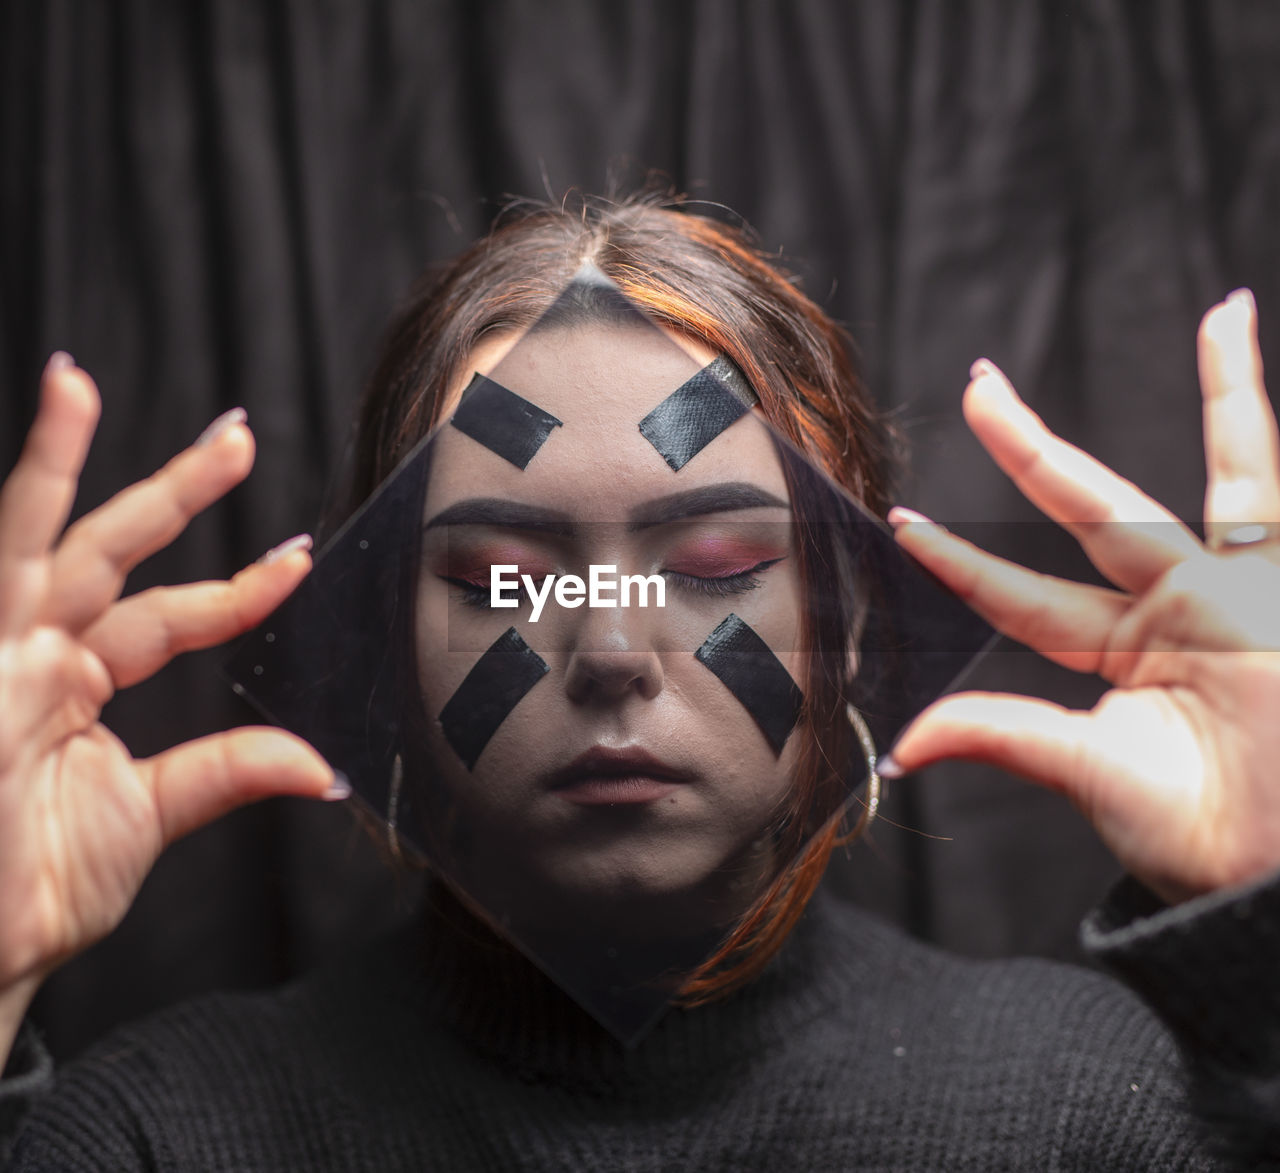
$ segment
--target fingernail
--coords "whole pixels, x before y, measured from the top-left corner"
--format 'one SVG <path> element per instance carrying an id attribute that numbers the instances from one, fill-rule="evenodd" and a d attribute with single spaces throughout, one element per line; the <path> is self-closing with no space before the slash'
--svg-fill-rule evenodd
<path id="1" fill-rule="evenodd" d="M 903 524 L 921 523 L 928 524 L 934 524 L 931 519 L 916 511 L 903 506 L 895 506 L 890 509 L 887 518 L 890 524 L 896 527 Z"/>
<path id="2" fill-rule="evenodd" d="M 350 782 L 342 772 L 335 771 L 333 781 L 329 787 L 320 797 L 325 801 L 333 802 L 345 800 L 350 797 L 352 790 Z"/>
<path id="3" fill-rule="evenodd" d="M 197 439 L 194 446 L 206 446 L 212 443 L 231 427 L 245 422 L 247 418 L 247 412 L 241 406 L 229 410 L 220 415 L 207 426 Z"/>
<path id="4" fill-rule="evenodd" d="M 877 760 L 875 771 L 882 779 L 894 780 L 902 777 L 904 771 L 897 761 L 889 754 Z"/>
<path id="5" fill-rule="evenodd" d="M 1226 301 L 1230 303 L 1235 303 L 1244 305 L 1251 314 L 1256 313 L 1256 304 L 1254 296 L 1249 288 L 1245 287 L 1241 287 L 1228 294 Z"/>
<path id="6" fill-rule="evenodd" d="M 60 349 L 51 354 L 47 360 L 43 374 L 47 375 L 62 370 L 74 368 L 76 364 L 73 355 Z"/>
<path id="7" fill-rule="evenodd" d="M 303 533 L 295 536 L 269 550 L 258 559 L 258 565 L 268 565 L 282 559 L 292 553 L 299 550 L 312 550 L 313 540 L 310 534 Z"/>
<path id="8" fill-rule="evenodd" d="M 976 381 L 988 375 L 995 374 L 997 370 L 995 366 L 989 359 L 983 358 L 979 358 L 972 363 L 969 372 L 971 381 Z"/>

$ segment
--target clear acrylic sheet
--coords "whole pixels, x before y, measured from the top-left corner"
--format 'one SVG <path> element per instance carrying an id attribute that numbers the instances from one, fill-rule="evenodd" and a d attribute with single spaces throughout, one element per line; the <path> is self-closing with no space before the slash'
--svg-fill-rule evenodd
<path id="1" fill-rule="evenodd" d="M 595 271 L 584 272 L 496 366 L 471 382 L 453 411 L 330 542 L 297 592 L 237 648 L 225 669 L 235 688 L 273 721 L 305 738 L 351 781 L 357 798 L 440 878 L 625 1044 L 636 1042 L 787 864 L 834 819 L 858 813 L 868 764 L 845 707 L 857 709 L 882 753 L 920 710 L 945 690 L 993 640 L 991 629 L 898 550 L 889 531 L 764 421 L 741 374 L 723 359 L 687 352 Z M 495 564 L 530 580 L 502 594 L 516 606 L 491 607 Z M 587 596 L 597 567 L 596 607 Z"/>

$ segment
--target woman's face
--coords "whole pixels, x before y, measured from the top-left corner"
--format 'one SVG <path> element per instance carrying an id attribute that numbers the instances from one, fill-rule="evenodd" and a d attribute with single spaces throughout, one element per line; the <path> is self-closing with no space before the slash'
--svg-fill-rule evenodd
<path id="1" fill-rule="evenodd" d="M 676 473 L 637 425 L 715 354 L 651 328 L 583 325 L 492 341 L 473 354 L 461 384 L 478 371 L 560 421 L 523 469 L 456 427 L 443 427 L 435 440 L 424 512 L 423 556 L 416 610 L 417 652 L 431 772 L 450 802 L 457 880 L 496 916 L 531 890 L 576 904 L 692 897 L 730 917 L 748 904 L 773 863 L 767 830 L 788 792 L 799 735 L 775 749 L 740 697 L 694 654 L 731 612 L 751 628 L 801 685 L 801 594 L 787 486 L 768 431 L 752 411 L 724 429 Z M 469 767 L 442 731 L 439 717 L 487 649 L 512 626 L 547 668 L 499 722 Z M 537 618 L 522 588 L 516 609 L 491 608 L 490 587 L 494 565 L 515 566 L 542 590 L 546 575 L 588 577 L 591 565 L 616 567 L 615 575 L 662 575 L 666 606 L 624 607 L 561 606 L 552 591 Z"/>

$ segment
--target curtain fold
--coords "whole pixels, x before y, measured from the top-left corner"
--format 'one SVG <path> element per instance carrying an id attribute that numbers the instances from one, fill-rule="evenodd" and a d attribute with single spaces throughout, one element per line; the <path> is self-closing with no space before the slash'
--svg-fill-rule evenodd
<path id="1" fill-rule="evenodd" d="M 0 12 L 0 455 L 11 465 L 33 409 L 37 374 L 49 350 L 66 347 L 101 381 L 106 410 L 77 507 L 85 508 L 155 468 L 226 407 L 245 405 L 260 444 L 253 478 L 131 578 L 130 587 L 224 575 L 317 520 L 381 326 L 416 273 L 478 236 L 505 199 L 628 184 L 657 169 L 679 188 L 742 215 L 856 338 L 873 391 L 898 414 L 914 446 L 904 500 L 1038 566 L 1079 568 L 1080 559 L 1024 505 L 967 434 L 957 408 L 969 363 L 984 353 L 1003 365 L 1048 422 L 1193 519 L 1204 487 L 1192 337 L 1200 311 L 1235 285 L 1251 284 L 1261 306 L 1264 354 L 1275 361 L 1280 313 L 1280 11 L 1265 0 L 1027 3 L 1022 0 L 688 0 L 301 3 L 10 1 Z M 56 1052 L 73 1052 L 117 1018 L 204 988 L 276 981 L 389 923 L 407 902 L 343 812 L 281 803 L 242 812 L 182 843 L 163 859 L 121 931 L 49 982 L 39 1010 Z M 1114 865 L 1062 801 L 969 767 L 947 767 L 897 786 L 875 841 L 834 866 L 831 883 L 926 936 L 978 954 L 1023 950 L 1072 955 L 1075 920 L 1114 876 Z M 220 682 L 217 653 L 189 657 L 112 704 L 106 719 L 139 754 L 251 717 Z M 977 680 L 1088 704 L 1096 689 L 1012 650 L 992 659 Z"/>

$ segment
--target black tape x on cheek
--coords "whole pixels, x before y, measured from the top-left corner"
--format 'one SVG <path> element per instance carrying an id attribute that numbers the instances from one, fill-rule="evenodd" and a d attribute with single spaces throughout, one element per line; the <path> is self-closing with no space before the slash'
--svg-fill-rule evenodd
<path id="1" fill-rule="evenodd" d="M 451 425 L 520 469 L 525 469 L 554 429 L 563 425 L 562 421 L 494 381 L 477 373 L 464 392 L 460 405 L 450 421 Z"/>
<path id="2" fill-rule="evenodd" d="M 801 713 L 804 697 L 788 671 L 761 637 L 735 614 L 730 613 L 695 652 L 695 657 L 714 673 L 744 707 L 759 727 L 776 755 L 780 754 Z"/>
<path id="3" fill-rule="evenodd" d="M 513 709 L 549 670 L 548 665 L 523 640 L 513 626 L 494 642 L 479 659 L 441 711 L 439 722 L 444 736 L 469 771 L 473 769 L 484 748 Z"/>
<path id="4" fill-rule="evenodd" d="M 748 411 L 755 397 L 746 381 L 729 360 L 721 356 L 695 374 L 648 414 L 639 424 L 639 430 L 673 470 L 677 472 L 723 431 Z"/>

